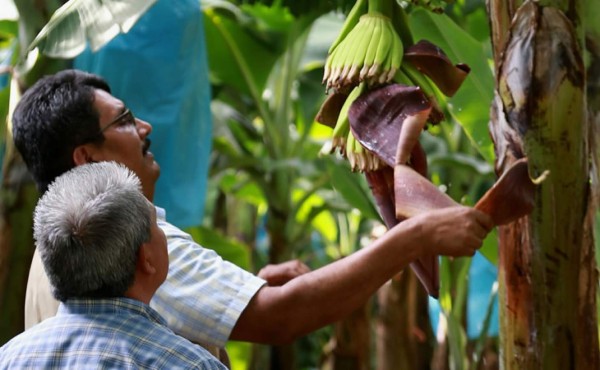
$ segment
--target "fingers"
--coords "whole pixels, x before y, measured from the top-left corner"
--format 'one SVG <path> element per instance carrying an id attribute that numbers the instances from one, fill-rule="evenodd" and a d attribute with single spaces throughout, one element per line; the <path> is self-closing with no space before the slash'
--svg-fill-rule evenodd
<path id="1" fill-rule="evenodd" d="M 300 275 L 310 272 L 311 270 L 307 265 L 298 260 L 294 260 L 297 262 L 295 267 L 295 271 Z"/>
<path id="2" fill-rule="evenodd" d="M 491 216 L 476 209 L 472 208 L 471 209 L 474 214 L 476 219 L 480 224 L 486 231 L 486 233 L 489 233 L 495 226 L 495 225 Z"/>
<path id="3" fill-rule="evenodd" d="M 469 228 L 468 230 L 475 236 L 482 240 L 484 239 L 494 226 L 492 219 L 487 215 L 479 211 L 474 209 L 470 209 L 472 222 L 468 224 Z"/>
<path id="4" fill-rule="evenodd" d="M 458 257 L 459 256 L 472 256 L 482 245 L 485 238 L 494 225 L 490 217 L 483 213 L 472 208 L 461 206 L 456 206 L 434 211 L 421 215 L 419 222 L 426 231 L 423 243 L 428 244 L 427 248 L 436 254 Z"/>
<path id="5" fill-rule="evenodd" d="M 258 276 L 266 280 L 269 285 L 274 286 L 282 285 L 295 278 L 301 275 L 311 271 L 310 268 L 299 260 L 291 260 L 286 262 L 278 264 L 271 264 L 267 265 L 258 272 Z"/>

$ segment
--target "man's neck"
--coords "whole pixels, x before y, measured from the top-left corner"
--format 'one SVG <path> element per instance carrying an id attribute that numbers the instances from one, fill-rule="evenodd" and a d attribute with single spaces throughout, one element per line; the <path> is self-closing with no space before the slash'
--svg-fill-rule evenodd
<path id="1" fill-rule="evenodd" d="M 156 289 L 149 289 L 146 287 L 140 285 L 142 284 L 138 284 L 134 283 L 125 293 L 124 296 L 128 298 L 134 299 L 142 302 L 149 305 L 151 299 L 155 293 Z"/>

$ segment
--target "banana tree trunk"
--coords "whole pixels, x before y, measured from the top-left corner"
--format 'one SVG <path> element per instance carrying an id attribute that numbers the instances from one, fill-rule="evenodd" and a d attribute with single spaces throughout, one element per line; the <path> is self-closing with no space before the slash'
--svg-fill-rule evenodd
<path id="1" fill-rule="evenodd" d="M 30 263 L 33 255 L 34 247 L 32 232 L 32 218 L 33 210 L 37 200 L 37 192 L 28 175 L 25 167 L 18 157 L 9 158 L 8 164 L 4 170 L 4 179 L 0 193 L 1 198 L 0 203 L 0 318 L 0 346 L 24 330 L 24 309 L 25 293 Z"/>
<path id="2" fill-rule="evenodd" d="M 596 306 L 598 279 L 594 255 L 593 224 L 595 205 L 592 200 L 591 157 L 595 151 L 589 134 L 593 132 L 591 119 L 595 116 L 587 112 L 586 73 L 583 60 L 584 30 L 580 23 L 584 1 L 561 1 L 531 2 L 488 0 L 488 6 L 492 35 L 497 82 L 490 126 L 497 158 L 496 170 L 499 175 L 515 160 L 524 156 L 529 157 L 530 173 L 533 177 L 548 169 L 551 175 L 540 185 L 532 214 L 500 229 L 500 258 L 499 275 L 500 291 L 501 369 L 600 369 Z"/>
<path id="3" fill-rule="evenodd" d="M 433 335 L 428 315 L 428 295 L 411 269 L 406 269 L 403 273 L 391 280 L 378 290 L 377 296 L 378 304 L 378 311 L 376 327 L 377 339 L 377 369 L 382 370 L 408 369 L 423 370 L 429 369 L 432 353 Z"/>
<path id="4" fill-rule="evenodd" d="M 289 235 L 286 233 L 289 215 L 289 212 L 276 204 L 271 204 L 268 211 L 266 226 L 270 241 L 269 258 L 269 263 L 276 264 L 289 260 L 292 256 L 293 250 L 292 246 L 289 240 Z M 270 346 L 270 370 L 292 370 L 297 369 L 295 345 Z M 282 199 L 288 199 L 286 195 L 279 198 Z M 264 364 L 261 368 L 265 368 Z"/>
<path id="5" fill-rule="evenodd" d="M 334 324 L 334 332 L 332 337 L 326 347 L 324 359 L 320 369 L 337 370 L 366 370 L 370 369 L 370 318 L 369 313 L 371 305 L 367 304 L 352 312 L 346 319 Z"/>

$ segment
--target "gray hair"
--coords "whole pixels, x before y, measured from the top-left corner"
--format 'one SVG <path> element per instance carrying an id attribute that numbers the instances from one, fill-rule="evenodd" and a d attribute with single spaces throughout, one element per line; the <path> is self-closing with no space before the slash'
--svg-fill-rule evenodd
<path id="1" fill-rule="evenodd" d="M 39 202 L 35 210 L 34 221 L 34 237 L 46 271 L 53 288 L 53 295 L 60 301 L 75 297 L 121 297 L 133 282 L 139 247 L 150 239 L 151 227 L 151 204 L 142 194 L 140 181 L 128 168 L 114 162 L 100 162 L 78 166 L 55 179 Z"/>

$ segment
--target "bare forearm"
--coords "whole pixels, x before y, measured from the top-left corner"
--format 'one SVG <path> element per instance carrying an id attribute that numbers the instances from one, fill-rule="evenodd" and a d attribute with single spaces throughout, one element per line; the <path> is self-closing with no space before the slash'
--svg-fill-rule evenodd
<path id="1" fill-rule="evenodd" d="M 280 287 L 263 287 L 255 296 L 240 317 L 231 334 L 231 339 L 274 344 L 290 341 L 302 335 L 342 318 L 363 304 L 382 284 L 404 268 L 411 262 L 424 255 L 439 255 L 460 256 L 473 255 L 493 225 L 490 218 L 478 211 L 465 207 L 455 207 L 430 212 L 405 221 L 393 228 L 369 247 L 361 250 L 343 259 L 317 270 L 300 276 Z"/>
<path id="2" fill-rule="evenodd" d="M 267 343 L 284 343 L 338 320 L 344 317 L 365 303 L 370 296 L 386 281 L 404 268 L 419 255 L 415 247 L 417 234 L 408 224 L 401 230 L 402 237 L 395 236 L 396 240 L 387 234 L 372 245 L 336 262 L 301 276 L 280 287 L 265 287 L 259 291 L 243 314 L 231 335 L 231 339 Z"/>

